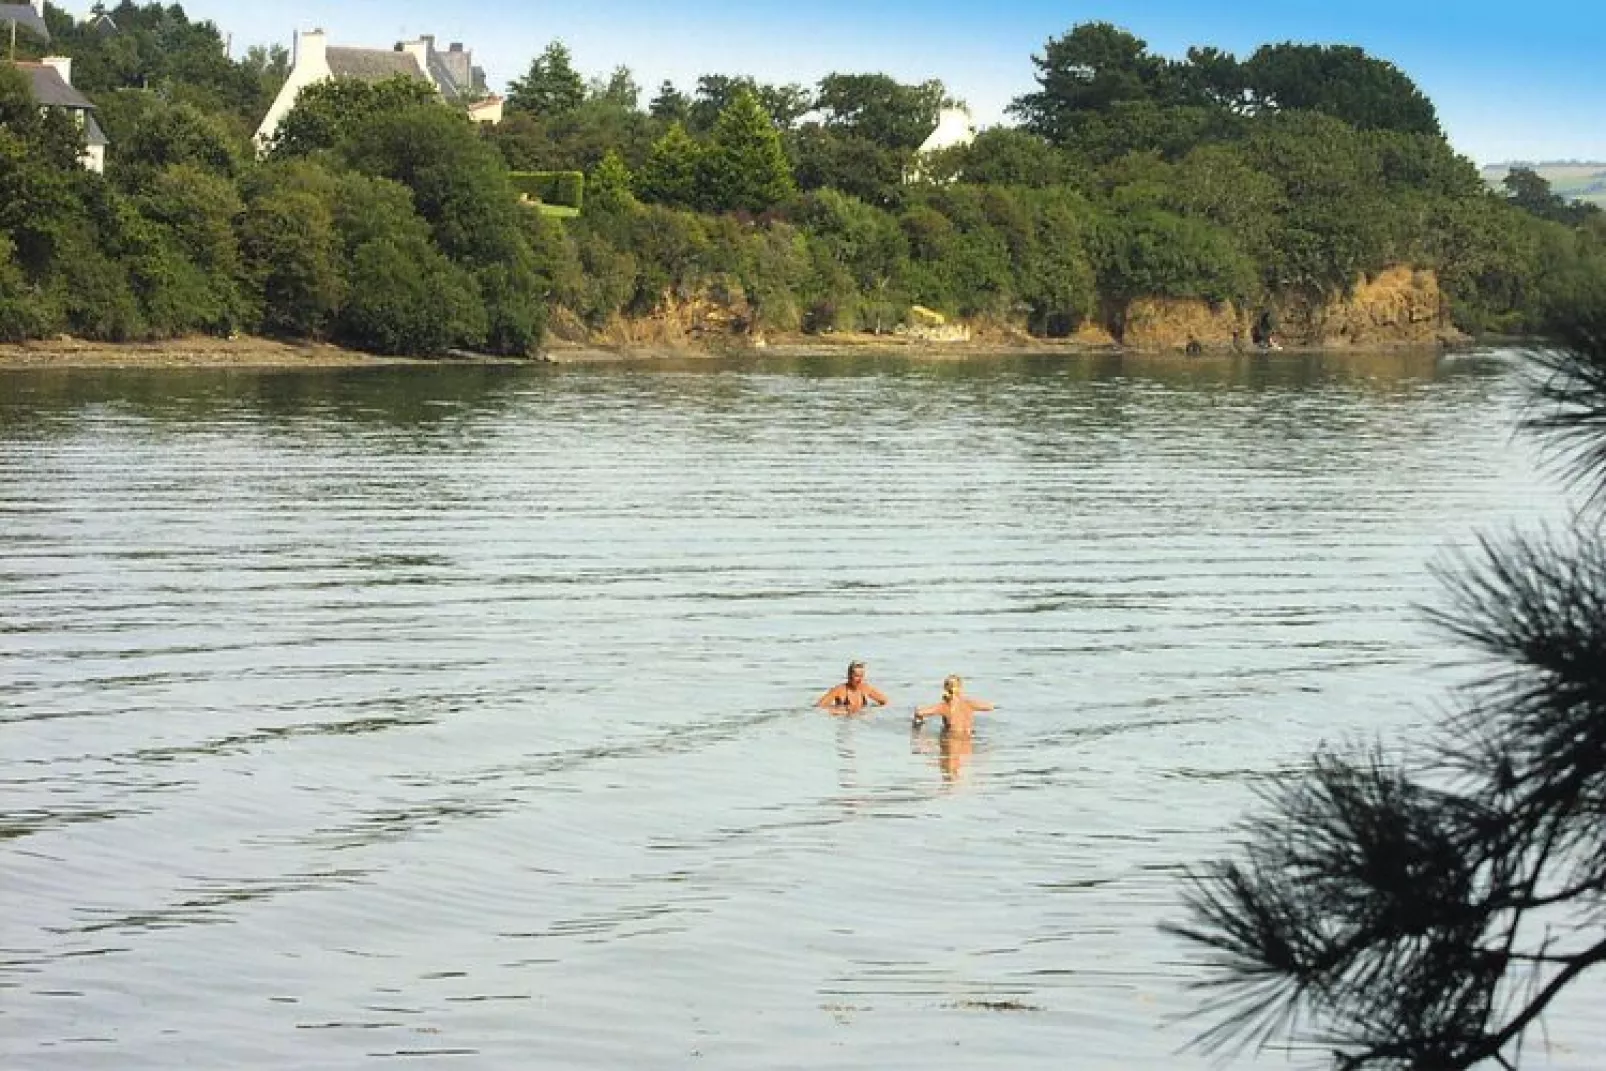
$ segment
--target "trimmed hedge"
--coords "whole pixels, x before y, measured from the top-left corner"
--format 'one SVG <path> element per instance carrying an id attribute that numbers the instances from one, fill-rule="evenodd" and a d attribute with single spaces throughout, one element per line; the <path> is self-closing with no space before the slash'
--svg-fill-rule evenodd
<path id="1" fill-rule="evenodd" d="M 516 171 L 509 174 L 515 188 L 521 193 L 546 205 L 566 207 L 578 211 L 582 206 L 584 182 L 584 174 L 579 171 Z"/>

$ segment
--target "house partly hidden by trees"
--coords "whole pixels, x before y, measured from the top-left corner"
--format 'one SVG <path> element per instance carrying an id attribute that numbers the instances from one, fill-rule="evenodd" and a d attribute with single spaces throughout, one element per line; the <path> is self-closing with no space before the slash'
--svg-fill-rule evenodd
<path id="1" fill-rule="evenodd" d="M 18 62 L 14 65 L 28 80 L 33 99 L 43 111 L 58 110 L 67 114 L 84 136 L 84 149 L 79 159 L 84 167 L 98 173 L 104 172 L 108 139 L 94 117 L 95 106 L 71 84 L 71 57 L 48 56 L 36 62 Z"/>
<path id="2" fill-rule="evenodd" d="M 353 78 L 373 83 L 401 76 L 428 82 L 446 103 L 462 106 L 476 122 L 498 123 L 502 116 L 502 99 L 488 92 L 484 71 L 472 64 L 472 53 L 454 41 L 444 52 L 436 49 L 432 34 L 386 49 L 329 46 L 322 28 L 298 33 L 292 70 L 256 131 L 255 140 L 260 150 L 270 148 L 280 125 L 305 87 L 338 78 Z"/>
<path id="3" fill-rule="evenodd" d="M 916 149 L 913 160 L 905 172 L 905 182 L 916 182 L 928 178 L 922 165 L 931 156 L 948 150 L 963 149 L 972 145 L 976 139 L 976 128 L 974 120 L 967 108 L 962 105 L 943 106 L 938 113 L 937 124 Z"/>
<path id="4" fill-rule="evenodd" d="M 0 4 L 0 30 L 6 34 L 6 44 L 11 50 L 6 54 L 14 59 L 19 32 L 29 34 L 43 42 L 48 42 L 50 37 L 44 15 L 44 0 L 32 0 L 32 3 L 14 4 Z"/>

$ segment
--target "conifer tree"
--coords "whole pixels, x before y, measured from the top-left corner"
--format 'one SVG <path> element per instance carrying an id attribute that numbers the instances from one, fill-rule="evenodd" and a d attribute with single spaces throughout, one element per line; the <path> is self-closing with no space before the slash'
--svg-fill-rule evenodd
<path id="1" fill-rule="evenodd" d="M 777 130 L 753 93 L 743 90 L 738 92 L 716 122 L 708 145 L 701 158 L 700 198 L 705 206 L 716 211 L 740 210 L 757 213 L 775 206 L 795 193 L 795 182 Z"/>
<path id="2" fill-rule="evenodd" d="M 700 167 L 703 149 L 686 131 L 679 121 L 672 123 L 664 135 L 654 144 L 636 183 L 637 191 L 644 201 L 676 207 L 695 207 L 698 203 Z"/>
<path id="3" fill-rule="evenodd" d="M 510 111 L 524 112 L 545 117 L 558 116 L 574 110 L 586 99 L 585 82 L 573 66 L 570 51 L 560 40 L 553 40 L 531 64 L 524 77 L 510 83 L 507 106 Z"/>

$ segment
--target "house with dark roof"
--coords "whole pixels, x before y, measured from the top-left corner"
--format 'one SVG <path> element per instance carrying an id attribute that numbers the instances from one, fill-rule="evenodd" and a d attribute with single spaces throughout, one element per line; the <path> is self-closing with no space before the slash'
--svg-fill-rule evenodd
<path id="1" fill-rule="evenodd" d="M 62 109 L 69 113 L 85 135 L 86 146 L 80 160 L 85 168 L 99 173 L 104 171 L 106 152 L 109 142 L 94 116 L 95 105 L 71 85 L 71 57 L 47 56 L 37 62 L 16 62 L 15 66 L 28 78 L 33 97 L 41 109 Z"/>
<path id="2" fill-rule="evenodd" d="M 427 81 L 445 101 L 464 107 L 475 121 L 498 123 L 501 118 L 501 100 L 488 92 L 483 70 L 473 65 L 471 53 L 454 41 L 445 52 L 435 49 L 435 37 L 427 35 L 388 49 L 329 46 L 323 29 L 298 32 L 292 70 L 255 134 L 259 149 L 266 149 L 303 88 L 334 78 L 356 78 L 376 82 L 399 76 Z"/>
<path id="3" fill-rule="evenodd" d="M 44 0 L 32 0 L 32 3 L 12 4 L 0 4 L 0 32 L 4 32 L 8 40 L 13 40 L 18 31 L 26 31 L 45 43 L 51 39 L 44 17 Z"/>

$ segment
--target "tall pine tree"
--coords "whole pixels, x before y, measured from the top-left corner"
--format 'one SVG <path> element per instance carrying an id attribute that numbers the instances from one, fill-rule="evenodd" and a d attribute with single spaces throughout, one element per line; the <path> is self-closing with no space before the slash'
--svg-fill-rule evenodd
<path id="1" fill-rule="evenodd" d="M 700 161 L 700 197 L 705 207 L 717 211 L 742 210 L 755 213 L 765 211 L 793 195 L 796 188 L 790 164 L 785 154 L 779 134 L 769 116 L 752 92 L 742 89 L 720 114 Z"/>

